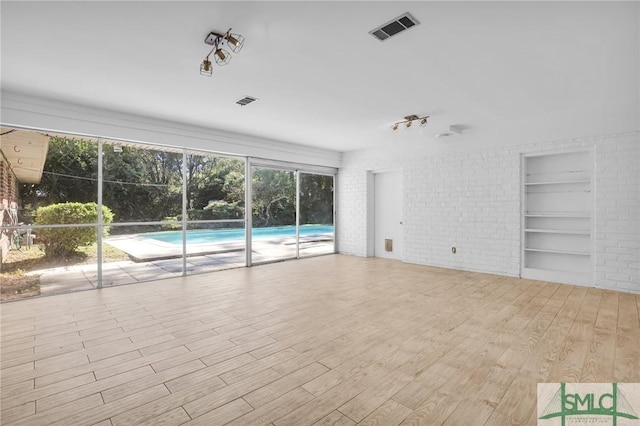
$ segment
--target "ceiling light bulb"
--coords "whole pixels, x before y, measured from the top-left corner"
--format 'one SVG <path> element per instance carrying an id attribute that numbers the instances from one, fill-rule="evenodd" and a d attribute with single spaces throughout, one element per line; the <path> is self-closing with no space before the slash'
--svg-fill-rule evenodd
<path id="1" fill-rule="evenodd" d="M 408 121 L 406 124 L 406 128 L 409 129 L 412 125 L 412 121 Z"/>
<path id="2" fill-rule="evenodd" d="M 212 68 L 211 63 L 208 59 L 204 59 L 201 65 L 200 66 L 200 74 L 202 75 L 211 77 L 212 75 Z"/>
<path id="3" fill-rule="evenodd" d="M 400 124 L 396 123 L 392 126 L 392 130 L 394 131 L 398 130 L 399 125 Z"/>
<path id="4" fill-rule="evenodd" d="M 227 40 L 229 48 L 235 53 L 239 53 L 242 48 L 243 48 L 245 39 L 242 35 L 238 34 L 229 34 L 224 38 Z"/>
<path id="5" fill-rule="evenodd" d="M 224 49 L 217 49 L 214 54 L 215 60 L 216 63 L 221 66 L 226 65 L 230 62 L 231 58 L 231 56 L 229 52 Z"/>
<path id="6" fill-rule="evenodd" d="M 420 125 L 423 127 L 425 127 L 427 123 L 427 118 L 425 117 L 426 118 L 422 118 L 420 122 Z"/>

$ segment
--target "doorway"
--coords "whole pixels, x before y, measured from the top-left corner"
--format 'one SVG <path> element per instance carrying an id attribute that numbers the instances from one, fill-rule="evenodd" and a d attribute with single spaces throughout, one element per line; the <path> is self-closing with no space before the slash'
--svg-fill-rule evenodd
<path id="1" fill-rule="evenodd" d="M 402 260 L 403 239 L 402 218 L 403 214 L 402 185 L 402 174 L 400 170 L 396 171 L 374 173 L 374 256 L 384 258 Z"/>

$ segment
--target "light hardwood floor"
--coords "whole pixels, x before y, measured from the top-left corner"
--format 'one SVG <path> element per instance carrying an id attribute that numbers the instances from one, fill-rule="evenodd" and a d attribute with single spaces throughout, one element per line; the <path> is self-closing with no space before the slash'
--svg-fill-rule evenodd
<path id="1" fill-rule="evenodd" d="M 2 304 L 1 419 L 2 425 L 224 425 L 333 425 L 536 424 L 536 382 L 640 382 L 640 296 L 595 289 L 411 265 L 389 260 L 333 255 L 322 257 Z"/>

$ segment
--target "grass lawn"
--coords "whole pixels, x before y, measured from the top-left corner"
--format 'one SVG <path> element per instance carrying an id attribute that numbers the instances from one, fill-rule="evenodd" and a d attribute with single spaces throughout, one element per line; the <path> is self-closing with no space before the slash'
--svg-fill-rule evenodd
<path id="1" fill-rule="evenodd" d="M 3 262 L 0 274 L 0 299 L 1 301 L 40 295 L 40 274 L 29 272 L 58 267 L 82 264 L 97 263 L 97 243 L 92 245 L 79 247 L 78 252 L 74 255 L 63 258 L 48 258 L 40 247 L 35 245 L 28 249 L 14 250 L 9 251 L 7 259 Z M 130 259 L 127 254 L 111 246 L 103 244 L 103 262 L 112 262 Z"/>

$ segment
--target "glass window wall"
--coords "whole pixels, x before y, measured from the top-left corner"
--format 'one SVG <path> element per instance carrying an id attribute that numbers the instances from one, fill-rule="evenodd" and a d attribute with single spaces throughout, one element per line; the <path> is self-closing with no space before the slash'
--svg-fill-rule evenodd
<path id="1" fill-rule="evenodd" d="M 48 138 L 48 148 L 40 181 L 36 183 L 19 182 L 9 193 L 12 199 L 1 205 L 3 218 L 0 229 L 7 250 L 2 251 L 1 273 L 4 288 L 12 287 L 4 282 L 34 282 L 38 290 L 28 294 L 52 294 L 139 282 L 335 252 L 334 235 L 334 175 L 303 171 L 289 165 L 279 167 L 277 161 L 247 166 L 251 159 L 142 144 L 32 132 Z M 245 179 L 245 170 L 251 170 L 251 180 Z M 248 243 L 253 251 L 247 254 Z M 246 199 L 247 187 L 251 195 Z"/>

